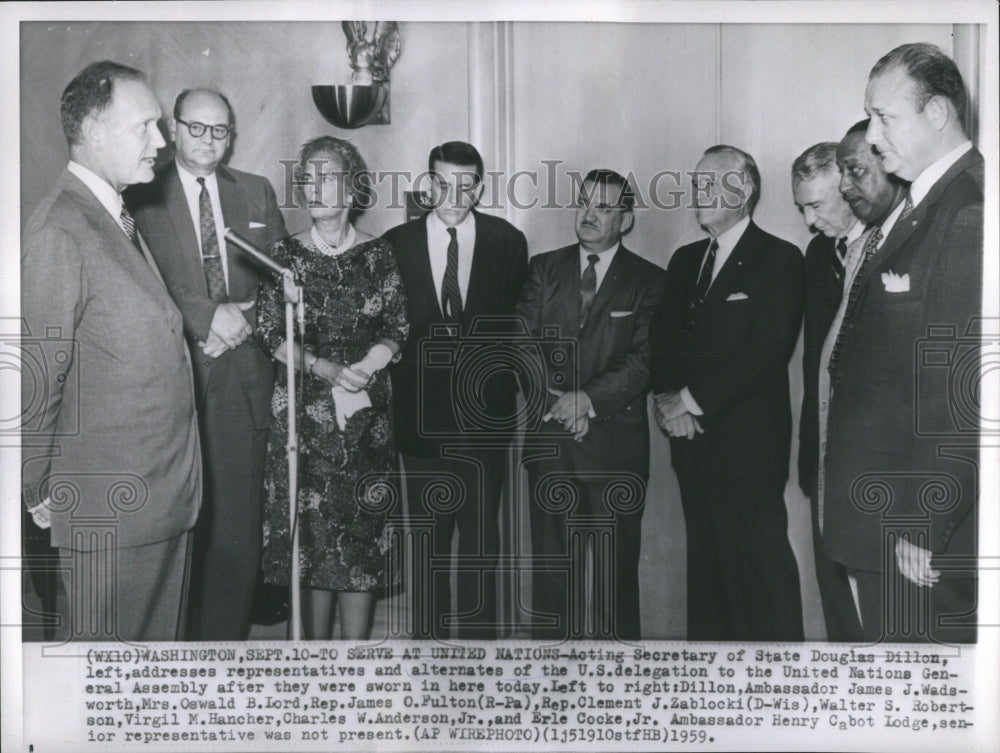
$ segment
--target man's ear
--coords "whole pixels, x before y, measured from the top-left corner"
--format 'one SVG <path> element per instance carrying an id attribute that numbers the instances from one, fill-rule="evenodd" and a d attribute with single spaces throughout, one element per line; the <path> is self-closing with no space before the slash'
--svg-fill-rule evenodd
<path id="1" fill-rule="evenodd" d="M 177 124 L 176 120 L 172 117 L 166 119 L 168 133 L 171 141 L 176 143 L 176 136 Z"/>
<path id="2" fill-rule="evenodd" d="M 950 101 L 945 97 L 941 95 L 934 95 L 925 104 L 924 109 L 926 116 L 933 127 L 937 130 L 942 130 L 950 120 L 957 118 L 954 108 Z"/>
<path id="3" fill-rule="evenodd" d="M 471 198 L 474 206 L 478 206 L 485 187 L 484 181 L 479 180 L 477 184 L 470 193 Z"/>
<path id="4" fill-rule="evenodd" d="M 105 124 L 92 113 L 84 117 L 80 125 L 81 140 L 98 149 L 103 142 L 106 131 Z"/>
<path id="5" fill-rule="evenodd" d="M 626 210 L 623 215 L 622 224 L 622 234 L 623 236 L 629 233 L 632 229 L 634 225 L 634 214 L 632 210 Z"/>

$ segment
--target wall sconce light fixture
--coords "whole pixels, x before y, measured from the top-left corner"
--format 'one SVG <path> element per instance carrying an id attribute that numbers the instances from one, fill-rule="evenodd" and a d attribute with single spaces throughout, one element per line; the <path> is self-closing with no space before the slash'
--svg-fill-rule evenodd
<path id="1" fill-rule="evenodd" d="M 367 37 L 368 25 L 361 21 L 344 21 L 342 26 L 348 41 L 347 47 L 352 69 L 351 83 L 340 85 L 317 85 L 312 87 L 313 100 L 318 110 L 328 122 L 340 128 L 351 129 L 370 124 L 389 124 L 389 70 L 401 54 L 401 41 L 397 22 L 375 22 L 371 39 Z"/>

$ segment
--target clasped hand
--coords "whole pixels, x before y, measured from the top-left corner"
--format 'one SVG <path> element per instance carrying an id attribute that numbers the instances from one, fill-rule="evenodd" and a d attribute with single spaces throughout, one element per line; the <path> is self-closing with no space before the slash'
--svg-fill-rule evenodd
<path id="1" fill-rule="evenodd" d="M 685 437 L 690 440 L 698 434 L 705 433 L 696 417 L 687 410 L 679 391 L 672 391 L 655 396 L 654 413 L 654 418 L 661 431 L 672 437 Z"/>
<path id="2" fill-rule="evenodd" d="M 562 424 L 566 431 L 572 433 L 574 441 L 580 441 L 589 432 L 589 415 L 592 409 L 592 403 L 586 392 L 580 390 L 565 392 L 549 388 L 549 393 L 557 397 L 556 401 L 543 417 L 543 421 L 555 420 Z"/>
<path id="3" fill-rule="evenodd" d="M 211 322 L 209 335 L 206 341 L 200 341 L 199 345 L 204 353 L 211 358 L 216 358 L 228 350 L 238 347 L 252 334 L 252 329 L 242 312 L 247 310 L 255 304 L 254 299 L 243 302 L 232 302 L 222 303 L 217 306 Z"/>

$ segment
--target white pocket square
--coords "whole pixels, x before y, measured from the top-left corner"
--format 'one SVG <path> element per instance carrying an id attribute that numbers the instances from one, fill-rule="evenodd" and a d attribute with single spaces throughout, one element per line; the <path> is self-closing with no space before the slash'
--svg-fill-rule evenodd
<path id="1" fill-rule="evenodd" d="M 256 222 L 251 221 L 250 223 L 249 221 L 249 229 L 254 229 L 265 228 L 267 224 Z"/>
<path id="2" fill-rule="evenodd" d="M 633 314 L 633 311 L 610 311 L 610 318 L 619 318 L 629 316 Z"/>
<path id="3" fill-rule="evenodd" d="M 748 295 L 743 292 L 738 292 L 729 295 L 726 300 L 727 302 L 734 301 L 748 300 Z"/>
<path id="4" fill-rule="evenodd" d="M 904 293 L 910 291 L 910 278 L 908 273 L 901 275 L 897 274 L 891 271 L 881 274 L 881 280 L 887 293 Z"/>

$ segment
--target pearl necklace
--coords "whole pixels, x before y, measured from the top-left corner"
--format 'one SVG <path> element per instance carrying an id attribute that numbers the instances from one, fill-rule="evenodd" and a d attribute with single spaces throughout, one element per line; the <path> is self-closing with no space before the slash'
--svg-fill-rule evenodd
<path id="1" fill-rule="evenodd" d="M 320 235 L 315 225 L 311 229 L 311 237 L 313 242 L 321 253 L 328 256 L 338 256 L 353 246 L 356 236 L 356 232 L 353 225 L 349 225 L 348 233 L 343 242 L 338 246 L 333 246 L 326 242 Z"/>

